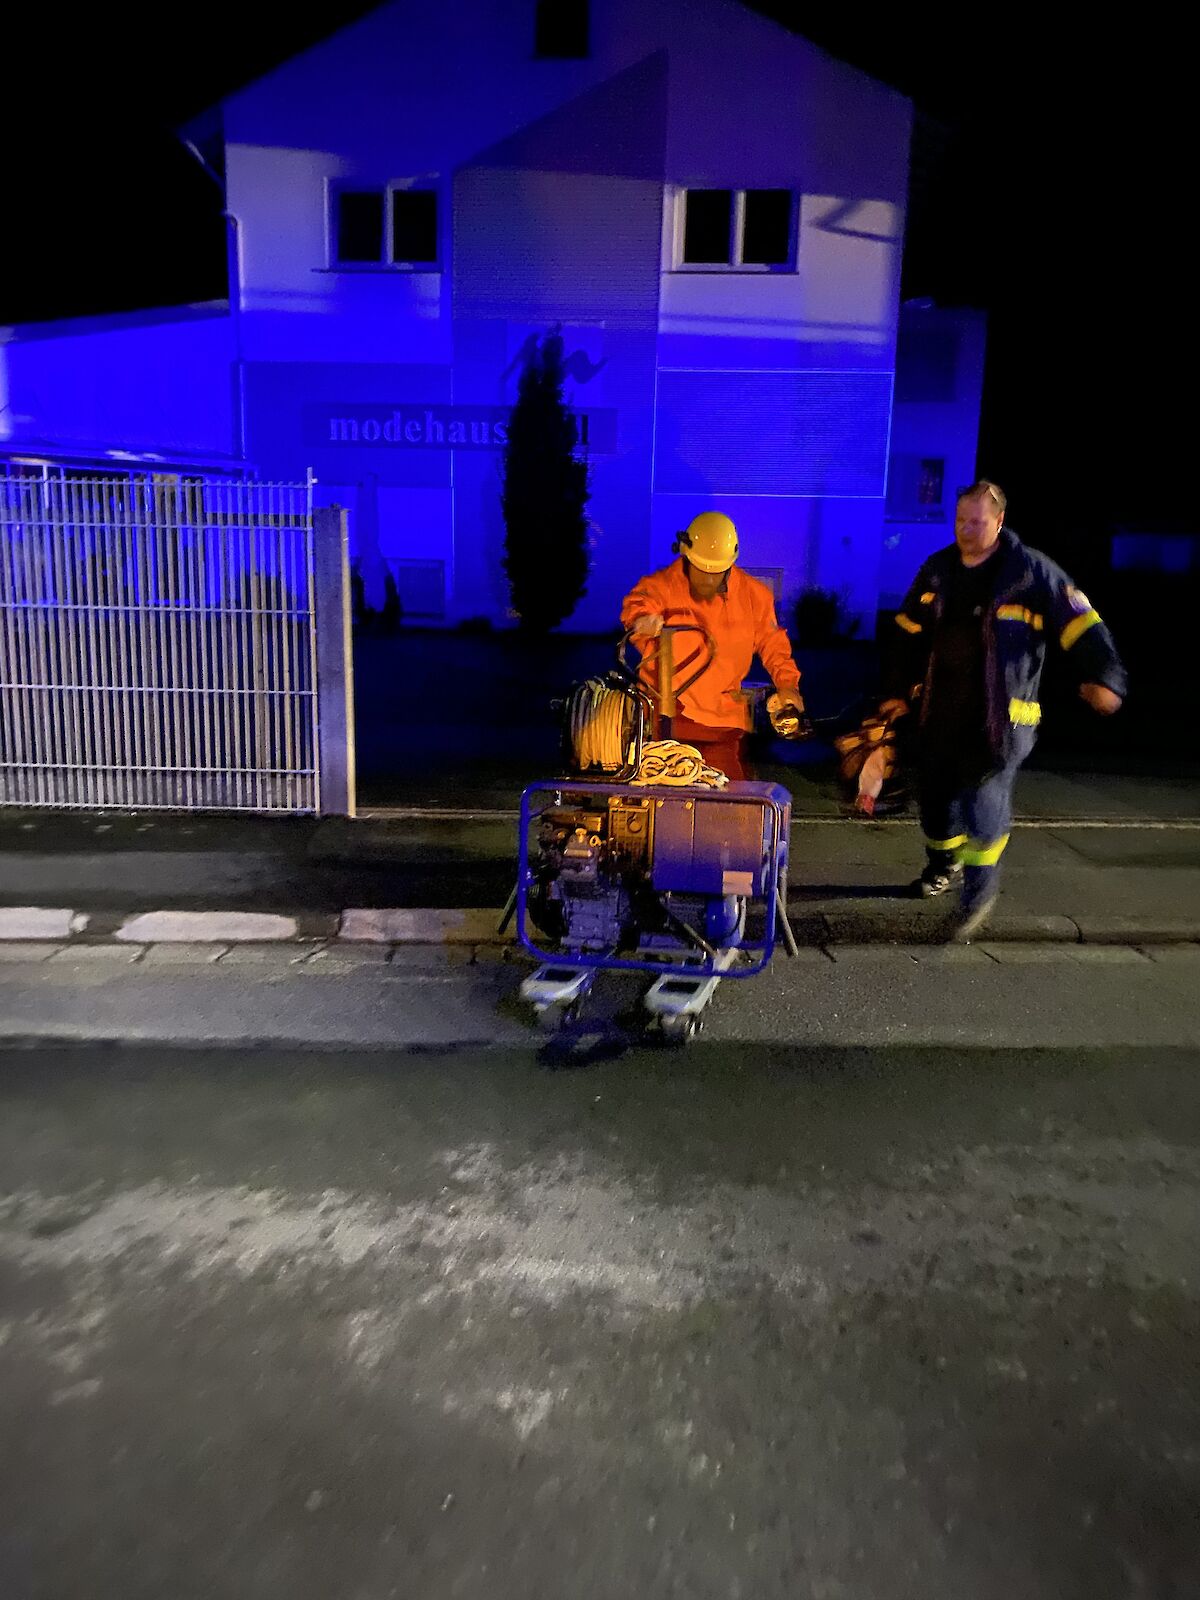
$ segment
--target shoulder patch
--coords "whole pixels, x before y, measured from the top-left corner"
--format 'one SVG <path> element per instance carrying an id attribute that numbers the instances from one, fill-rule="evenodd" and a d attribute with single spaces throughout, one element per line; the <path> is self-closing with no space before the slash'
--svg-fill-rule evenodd
<path id="1" fill-rule="evenodd" d="M 1074 611 L 1081 614 L 1090 611 L 1092 607 L 1090 602 L 1086 595 L 1076 587 L 1068 586 L 1066 590 L 1066 596 L 1068 603 Z"/>

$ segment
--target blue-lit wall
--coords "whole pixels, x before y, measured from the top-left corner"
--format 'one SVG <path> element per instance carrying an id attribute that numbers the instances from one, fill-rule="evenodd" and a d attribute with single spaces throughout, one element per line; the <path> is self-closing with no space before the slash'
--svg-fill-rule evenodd
<path id="1" fill-rule="evenodd" d="M 504 415 L 530 338 L 561 325 L 569 362 L 568 400 L 588 421 L 592 470 L 593 574 L 575 625 L 610 627 L 623 594 L 643 571 L 670 559 L 672 537 L 699 510 L 719 506 L 740 523 L 746 565 L 774 573 L 784 594 L 813 583 L 849 590 L 860 613 L 873 612 L 878 592 L 910 116 L 906 100 L 730 0 L 592 0 L 592 52 L 583 62 L 533 58 L 533 0 L 476 0 L 424 8 L 397 0 L 281 67 L 223 106 L 229 208 L 235 216 L 240 292 L 234 312 L 248 457 L 264 477 L 295 478 L 314 468 L 321 498 L 350 505 L 354 548 L 375 599 L 390 564 L 428 595 L 437 569 L 446 618 L 505 615 L 498 443 L 449 432 Z M 761 273 L 677 271 L 682 198 L 687 187 L 787 188 L 798 198 L 795 270 Z M 440 270 L 334 270 L 327 235 L 330 185 L 433 184 L 440 195 Z M 229 382 L 177 363 L 175 381 L 213 404 L 196 435 L 236 437 Z"/>
<path id="2" fill-rule="evenodd" d="M 952 542 L 956 493 L 976 479 L 976 460 L 986 344 L 986 319 L 983 313 L 960 309 L 945 309 L 921 302 L 902 306 L 892 424 L 888 489 L 880 574 L 880 604 L 899 604 L 925 557 Z"/>
<path id="3" fill-rule="evenodd" d="M 387 6 L 238 95 L 224 108 L 230 204 L 241 223 L 251 453 L 271 473 L 314 465 L 326 494 L 358 506 L 359 551 L 369 578 L 387 561 L 445 561 L 448 615 L 505 615 L 497 453 L 333 437 L 323 450 L 304 442 L 305 407 L 363 404 L 497 406 L 512 402 L 520 352 L 530 334 L 561 323 L 572 368 L 569 397 L 578 410 L 605 413 L 614 431 L 592 455 L 593 576 L 576 624 L 609 626 L 624 592 L 641 572 L 669 558 L 672 536 L 698 510 L 718 504 L 740 520 L 748 564 L 780 572 L 785 590 L 813 582 L 848 588 L 865 614 L 877 596 L 910 114 L 905 100 L 736 4 L 592 0 L 592 56 L 583 62 L 534 60 L 530 0 L 451 7 Z M 796 271 L 765 274 L 675 272 L 676 211 L 686 187 L 791 188 L 800 198 Z M 409 179 L 439 185 L 443 258 L 440 272 L 330 271 L 326 235 L 329 184 L 379 185 Z"/>
<path id="4" fill-rule="evenodd" d="M 233 339 L 230 318 L 224 308 L 198 307 L 38 325 L 0 331 L 0 440 L 28 440 L 103 450 L 108 447 L 227 458 L 235 452 Z"/>

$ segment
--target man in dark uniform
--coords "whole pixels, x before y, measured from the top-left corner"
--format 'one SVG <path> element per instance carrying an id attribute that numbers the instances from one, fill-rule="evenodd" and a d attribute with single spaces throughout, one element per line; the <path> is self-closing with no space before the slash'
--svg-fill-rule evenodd
<path id="1" fill-rule="evenodd" d="M 1008 841 L 1015 776 L 1034 744 L 1041 712 L 1037 697 L 1047 637 L 1052 638 L 1078 672 L 1081 696 L 1102 715 L 1119 710 L 1126 692 L 1125 675 L 1110 634 L 1088 600 L 1057 565 L 1003 527 L 1007 499 L 997 485 L 982 479 L 958 497 L 954 545 L 934 554 L 922 566 L 895 620 L 901 635 L 891 663 L 885 714 L 904 715 L 913 699 L 919 704 L 918 785 L 921 821 L 926 837 L 927 864 L 915 887 L 925 896 L 937 896 L 961 884 L 961 910 L 954 937 L 966 942 L 982 928 L 997 898 L 1000 858 Z"/>

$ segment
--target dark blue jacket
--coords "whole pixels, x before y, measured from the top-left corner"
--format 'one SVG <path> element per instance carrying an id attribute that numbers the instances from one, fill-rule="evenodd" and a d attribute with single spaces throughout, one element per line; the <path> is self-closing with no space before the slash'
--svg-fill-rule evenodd
<path id="1" fill-rule="evenodd" d="M 1079 683 L 1096 682 L 1124 697 L 1127 688 L 1125 672 L 1108 629 L 1090 603 L 1061 568 L 1041 552 L 1024 546 L 1014 532 L 1001 528 L 1001 554 L 992 596 L 983 619 L 988 740 L 999 765 L 1023 761 L 1033 747 L 1041 714 L 1038 694 L 1048 638 L 1062 651 Z M 961 557 L 955 544 L 930 555 L 920 569 L 895 620 L 902 637 L 892 664 L 890 691 L 907 697 L 917 686 L 927 686 L 945 585 Z M 922 696 L 921 719 L 928 711 L 928 693 Z"/>

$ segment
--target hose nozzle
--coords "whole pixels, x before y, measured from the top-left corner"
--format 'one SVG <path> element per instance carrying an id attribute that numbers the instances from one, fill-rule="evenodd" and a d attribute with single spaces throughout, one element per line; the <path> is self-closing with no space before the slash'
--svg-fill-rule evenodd
<path id="1" fill-rule="evenodd" d="M 766 704 L 773 730 L 777 736 L 787 740 L 798 741 L 811 737 L 814 731 L 812 723 L 807 713 L 790 704 L 781 704 L 776 696 L 771 696 Z"/>

